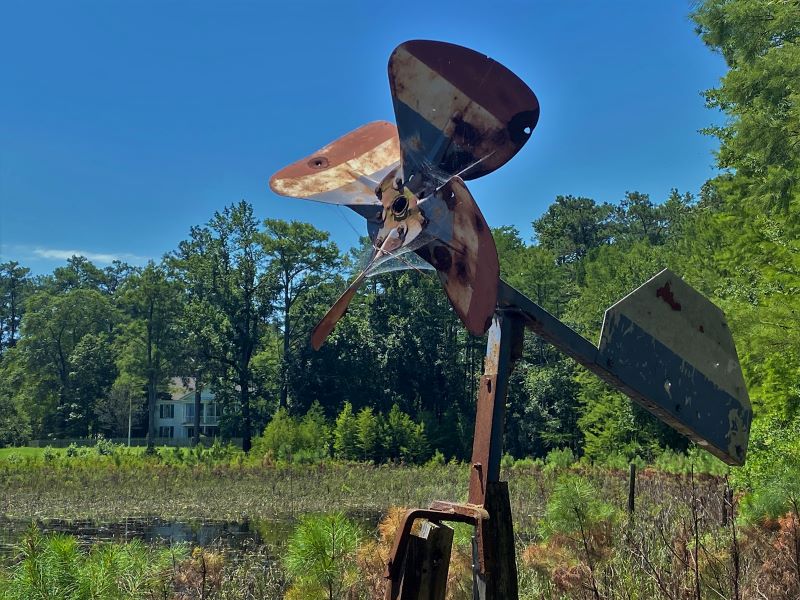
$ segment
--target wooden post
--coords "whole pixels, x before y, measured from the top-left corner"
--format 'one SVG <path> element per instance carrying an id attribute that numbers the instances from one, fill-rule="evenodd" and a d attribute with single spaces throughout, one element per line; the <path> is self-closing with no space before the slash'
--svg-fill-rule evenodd
<path id="1" fill-rule="evenodd" d="M 476 530 L 476 534 L 473 540 L 473 600 L 518 600 L 518 587 L 513 529 L 510 501 L 507 482 L 491 481 L 487 483 L 484 507 L 489 514 L 489 520 L 481 521 Z M 479 572 L 480 553 L 483 553 L 484 573 Z"/>
<path id="2" fill-rule="evenodd" d="M 411 535 L 409 542 L 403 569 L 403 576 L 398 600 L 445 600 L 447 579 L 454 531 L 449 526 L 442 524 L 436 524 L 426 521 L 422 527 L 419 535 Z"/>
<path id="3" fill-rule="evenodd" d="M 632 462 L 630 465 L 629 484 L 628 507 L 628 513 L 633 514 L 635 507 L 635 493 L 636 471 L 636 465 Z"/>

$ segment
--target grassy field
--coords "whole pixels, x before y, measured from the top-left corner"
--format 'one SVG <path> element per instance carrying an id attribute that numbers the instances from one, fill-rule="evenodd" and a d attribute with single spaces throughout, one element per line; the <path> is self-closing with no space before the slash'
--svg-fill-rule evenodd
<path id="1" fill-rule="evenodd" d="M 205 461 L 187 460 L 185 451 L 177 463 L 171 458 L 178 453 L 165 449 L 164 459 L 145 460 L 134 450 L 111 456 L 90 455 L 69 458 L 58 452 L 45 461 L 42 456 L 18 454 L 13 460 L 0 460 L 0 488 L 6 491 L 0 498 L 0 515 L 14 519 L 34 519 L 51 518 L 105 521 L 141 517 L 169 519 L 221 519 L 226 520 L 290 518 L 300 514 L 337 510 L 352 514 L 380 513 L 392 506 L 426 506 L 433 500 L 465 501 L 470 467 L 466 463 L 416 467 L 325 462 L 315 465 L 274 465 L 243 461 L 241 453 L 233 453 L 230 458 Z M 564 470 L 526 466 L 504 469 L 503 478 L 508 480 L 518 531 L 534 532 L 543 515 L 545 501 L 560 473 Z M 648 506 L 666 495 L 676 497 L 688 494 L 686 481 L 648 470 L 639 475 L 638 500 Z M 584 469 L 587 478 L 617 507 L 627 505 L 627 472 L 605 469 Z M 701 488 L 709 506 L 721 512 L 723 483 L 719 478 L 703 477 L 694 482 Z"/>
<path id="2" fill-rule="evenodd" d="M 34 458 L 41 458 L 44 452 L 44 448 L 34 447 L 9 447 L 7 448 L 0 448 L 0 461 L 7 461 L 11 457 L 16 456 Z M 57 449 L 53 451 L 63 456 L 65 449 Z"/>
<path id="3" fill-rule="evenodd" d="M 792 512 L 768 521 L 747 523 L 736 519 L 739 497 L 726 495 L 726 479 L 711 475 L 675 475 L 647 468 L 638 472 L 635 514 L 627 513 L 628 471 L 579 464 L 557 465 L 531 461 L 503 461 L 514 466 L 503 468 L 502 479 L 509 481 L 522 598 L 562 600 L 618 599 L 622 600 L 734 598 L 797 599 L 800 595 L 800 574 L 796 540 L 800 539 L 800 517 Z M 366 532 L 354 561 L 354 581 L 369 583 L 351 598 L 381 598 L 382 573 L 393 530 L 391 507 L 425 507 L 433 500 L 465 500 L 470 466 L 466 464 L 433 464 L 426 466 L 375 465 L 327 461 L 313 465 L 276 464 L 221 447 L 194 451 L 163 449 L 149 458 L 136 449 L 98 447 L 78 451 L 6 450 L 0 460 L 0 517 L 17 520 L 69 519 L 111 523 L 130 518 L 156 517 L 167 520 L 279 521 L 291 525 L 304 515 L 333 513 L 389 519 L 375 531 Z M 218 577 L 231 583 L 230 593 L 215 592 L 206 598 L 242 598 L 279 597 L 294 584 L 274 557 L 287 549 L 284 537 L 280 543 L 264 539 L 264 545 L 249 549 L 242 558 L 231 561 L 225 554 L 207 559 L 219 561 Z M 450 600 L 469 599 L 470 560 L 468 540 L 455 549 L 452 566 Z M 269 586 L 272 591 L 254 595 L 251 587 L 236 588 L 241 561 L 249 565 L 248 584 Z M 172 566 L 163 585 L 174 587 L 186 566 Z M 158 596 L 181 600 L 190 596 L 165 594 Z"/>
<path id="4" fill-rule="evenodd" d="M 800 577 L 793 575 L 791 537 L 800 533 L 800 523 L 789 518 L 766 526 L 738 526 L 732 516 L 736 506 L 725 505 L 725 479 L 712 476 L 675 476 L 644 469 L 637 478 L 636 515 L 627 515 L 627 472 L 577 466 L 569 468 L 522 467 L 505 469 L 502 477 L 509 482 L 517 543 L 517 557 L 522 599 L 587 600 L 594 598 L 645 600 L 664 598 L 750 598 L 759 589 L 769 589 L 768 599 L 798 598 Z M 0 515 L 14 519 L 64 518 L 116 522 L 126 517 L 156 516 L 165 519 L 278 519 L 292 523 L 307 513 L 331 513 L 391 515 L 391 506 L 425 506 L 434 499 L 464 500 L 470 468 L 463 464 L 416 467 L 328 463 L 310 466 L 280 466 L 232 462 L 167 464 L 143 459 L 115 462 L 112 456 L 83 456 L 0 460 Z M 310 597 L 290 594 L 293 583 L 274 556 L 287 549 L 284 539 L 249 549 L 235 560 L 214 550 L 201 561 L 174 563 L 162 578 L 163 597 L 180 600 L 191 597 L 174 591 L 198 574 L 203 561 L 215 562 L 216 591 L 210 590 L 206 598 Z M 367 532 L 352 561 L 358 593 L 347 597 L 369 599 L 381 597 L 383 563 L 391 543 L 392 516 L 375 532 Z M 469 542 L 457 544 L 451 564 L 451 600 L 470 599 Z M 247 565 L 247 576 L 242 575 L 242 564 Z"/>

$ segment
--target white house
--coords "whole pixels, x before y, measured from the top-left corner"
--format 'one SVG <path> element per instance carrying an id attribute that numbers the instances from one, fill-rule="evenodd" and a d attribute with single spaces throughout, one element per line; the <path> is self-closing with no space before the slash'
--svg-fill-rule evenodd
<path id="1" fill-rule="evenodd" d="M 158 438 L 191 439 L 194 434 L 194 420 L 195 382 L 193 378 L 183 379 L 179 377 L 172 377 L 170 384 L 170 400 L 159 399 L 156 404 L 155 425 Z M 221 409 L 210 389 L 206 387 L 201 390 L 200 423 L 200 434 L 209 437 L 219 436 L 218 418 L 221 413 Z"/>

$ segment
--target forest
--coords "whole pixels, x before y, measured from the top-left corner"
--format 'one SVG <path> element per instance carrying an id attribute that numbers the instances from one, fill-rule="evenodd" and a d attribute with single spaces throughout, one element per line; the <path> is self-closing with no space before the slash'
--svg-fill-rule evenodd
<path id="1" fill-rule="evenodd" d="M 76 255 L 49 275 L 31 276 L 28 268 L 13 261 L 0 264 L 0 445 L 21 445 L 32 439 L 123 436 L 130 402 L 135 403 L 138 431 L 147 434 L 147 415 L 172 376 L 194 377 L 212 388 L 223 405 L 222 435 L 241 438 L 246 450 L 278 411 L 299 419 L 313 407 L 331 423 L 347 408 L 355 416 L 366 410 L 384 430 L 393 410 L 413 420 L 430 451 L 463 460 L 468 454 L 472 433 L 476 383 L 482 368 L 484 341 L 467 335 L 450 309 L 434 272 L 413 268 L 372 277 L 322 351 L 314 352 L 307 341 L 312 327 L 357 270 L 365 248 L 340 250 L 324 232 L 302 222 L 255 219 L 252 206 L 243 200 L 214 213 L 160 260 L 139 267 L 117 262 L 103 269 Z M 721 173 L 696 192 L 674 189 L 667 198 L 651 198 L 646 190 L 626 192 L 622 198 L 556 197 L 543 215 L 532 215 L 529 231 L 503 226 L 494 230 L 503 278 L 589 339 L 597 340 L 604 309 L 667 266 L 723 308 L 728 316 L 754 405 L 753 454 L 773 445 L 765 438 L 796 430 L 800 374 L 800 212 L 797 87 L 800 65 L 796 45 L 798 10 L 795 4 L 740 1 L 702 3 L 692 17 L 705 44 L 723 55 L 730 69 L 717 87 L 704 92 L 708 108 L 724 112 L 727 124 L 702 132 L 720 140 L 716 160 Z M 516 457 L 541 457 L 557 447 L 600 461 L 612 455 L 650 459 L 665 448 L 685 451 L 687 442 L 531 335 L 509 391 L 505 448 Z"/>

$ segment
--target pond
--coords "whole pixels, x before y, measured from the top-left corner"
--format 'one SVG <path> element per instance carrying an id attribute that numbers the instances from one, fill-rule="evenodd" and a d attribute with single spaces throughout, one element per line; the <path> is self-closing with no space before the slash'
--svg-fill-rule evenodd
<path id="1" fill-rule="evenodd" d="M 234 561 L 250 548 L 264 546 L 273 557 L 278 556 L 295 526 L 295 519 L 274 520 L 266 519 L 235 521 L 209 520 L 164 520 L 156 518 L 129 518 L 113 522 L 97 522 L 81 520 L 70 521 L 55 519 L 38 520 L 33 522 L 43 533 L 63 533 L 75 536 L 81 543 L 88 544 L 107 541 L 122 542 L 138 539 L 148 543 L 166 546 L 182 543 L 192 546 L 212 547 L 224 551 Z M 0 517 L 0 564 L 6 563 L 17 554 L 17 546 L 32 523 L 28 520 L 11 520 Z M 379 513 L 347 515 L 368 531 L 374 531 L 380 517 Z"/>

